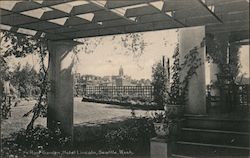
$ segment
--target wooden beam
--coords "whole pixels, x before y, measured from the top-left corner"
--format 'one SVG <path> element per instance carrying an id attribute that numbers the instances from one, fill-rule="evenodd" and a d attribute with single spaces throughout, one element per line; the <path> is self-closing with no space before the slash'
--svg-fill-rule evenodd
<path id="1" fill-rule="evenodd" d="M 206 10 L 210 12 L 210 14 L 214 16 L 220 23 L 224 23 L 223 22 L 214 12 L 210 10 L 206 4 L 205 3 L 204 4 L 202 0 L 198 0 L 198 1 L 202 6 L 206 8 Z"/>

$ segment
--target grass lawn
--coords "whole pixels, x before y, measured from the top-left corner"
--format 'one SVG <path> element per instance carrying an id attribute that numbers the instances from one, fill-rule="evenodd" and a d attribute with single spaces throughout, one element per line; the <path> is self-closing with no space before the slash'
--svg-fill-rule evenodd
<path id="1" fill-rule="evenodd" d="M 101 104 L 97 103 L 81 102 L 81 98 L 75 98 L 74 101 L 74 123 L 75 125 L 84 124 L 102 124 L 119 121 L 127 118 L 131 117 L 131 111 L 130 109 L 126 109 L 120 106 L 115 105 Z M 1 137 L 3 138 L 7 136 L 11 133 L 15 132 L 21 129 L 22 128 L 26 128 L 27 125 L 31 119 L 32 114 L 28 117 L 22 117 L 25 113 L 31 109 L 35 103 L 35 101 L 22 101 L 17 107 L 13 107 L 11 110 L 12 115 L 9 119 L 5 120 L 1 120 Z M 143 110 L 135 110 L 136 117 L 137 116 L 149 116 L 150 112 Z M 38 118 L 35 123 L 35 125 L 41 124 L 40 125 L 46 126 L 46 118 Z"/>
<path id="2" fill-rule="evenodd" d="M 23 115 L 29 111 L 33 106 L 36 102 L 34 101 L 21 101 L 21 102 L 18 106 L 14 107 L 12 107 L 11 112 L 11 117 L 10 117 L 7 119 L 5 119 L 1 120 L 1 137 L 3 138 L 14 132 L 16 132 L 22 128 L 26 128 L 26 127 L 31 119 L 32 115 L 31 115 L 27 117 L 23 117 Z M 39 125 L 38 124 L 46 126 L 46 118 L 38 118 L 35 123 L 35 125 Z"/>

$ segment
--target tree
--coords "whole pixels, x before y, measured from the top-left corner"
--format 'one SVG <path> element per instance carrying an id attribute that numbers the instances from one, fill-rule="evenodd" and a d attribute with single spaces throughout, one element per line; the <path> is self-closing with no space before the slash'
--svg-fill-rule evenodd
<path id="1" fill-rule="evenodd" d="M 160 61 L 153 65 L 152 72 L 152 85 L 154 88 L 153 92 L 154 100 L 158 105 L 159 106 L 164 107 L 164 105 L 167 101 L 168 97 L 168 95 L 167 91 L 169 83 L 168 80 L 168 76 L 166 68 L 163 65 Z"/>
<path id="2" fill-rule="evenodd" d="M 22 69 L 20 63 L 18 63 L 18 64 L 15 68 L 12 74 L 11 83 L 19 90 L 21 98 L 26 97 L 30 95 L 32 95 L 31 92 L 33 90 L 37 88 L 39 83 L 39 78 L 38 74 L 30 64 L 26 63 L 26 64 Z"/>

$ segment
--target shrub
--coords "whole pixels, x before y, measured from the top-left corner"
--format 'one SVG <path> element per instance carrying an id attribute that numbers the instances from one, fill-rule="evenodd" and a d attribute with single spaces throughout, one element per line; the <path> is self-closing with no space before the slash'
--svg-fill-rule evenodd
<path id="1" fill-rule="evenodd" d="M 70 138 L 65 136 L 59 129 L 52 131 L 44 127 L 40 126 L 36 126 L 33 130 L 27 131 L 23 129 L 18 132 L 14 133 L 8 138 L 2 139 L 2 144 L 1 157 L 12 157 L 17 155 L 19 157 L 31 156 L 33 157 L 36 155 L 42 156 L 46 156 L 45 152 L 55 152 L 62 153 L 65 151 L 84 151 L 89 152 L 94 151 L 98 152 L 101 151 L 108 152 L 113 151 L 118 153 L 121 151 L 125 151 L 130 152 L 136 154 L 150 154 L 145 151 L 149 152 L 149 148 L 150 138 L 154 137 L 155 135 L 154 129 L 152 121 L 146 118 L 132 118 L 116 124 L 117 125 L 112 124 L 108 125 L 103 125 L 96 127 L 92 127 L 87 130 L 84 126 L 85 133 L 80 129 L 77 134 L 77 128 L 74 133 L 76 138 L 74 142 L 74 146 L 71 146 Z M 83 133 L 84 140 L 79 140 L 79 139 Z"/>
<path id="2" fill-rule="evenodd" d="M 58 151 L 69 150 L 71 145 L 71 139 L 63 134 L 59 128 L 58 128 L 54 131 L 49 130 L 49 129 L 42 126 L 36 126 L 34 129 L 27 131 L 23 129 L 15 133 L 11 134 L 11 136 L 2 140 L 2 148 L 3 146 L 1 153 L 2 157 L 8 157 L 11 155 L 15 155 L 22 156 L 31 154 L 35 152 L 40 153 L 43 151 Z"/>
<path id="3" fill-rule="evenodd" d="M 118 152 L 119 150 L 135 152 L 142 152 L 149 144 L 150 138 L 151 138 L 155 135 L 154 130 L 154 128 L 152 122 L 146 118 L 134 118 L 136 119 L 131 119 L 127 121 L 124 125 L 121 126 L 116 129 L 114 129 L 107 131 L 105 135 L 106 145 L 108 149 L 114 151 Z"/>
<path id="4" fill-rule="evenodd" d="M 124 121 L 107 124 L 98 126 L 80 126 L 76 127 L 74 131 L 75 139 L 74 143 L 75 147 L 74 149 L 88 152 L 90 151 L 99 152 L 99 151 L 120 153 L 120 151 L 128 152 L 137 155 L 146 154 L 148 155 L 150 150 L 149 148 L 150 142 L 150 138 L 154 137 L 155 135 L 153 124 L 151 119 L 145 118 L 131 118 Z"/>

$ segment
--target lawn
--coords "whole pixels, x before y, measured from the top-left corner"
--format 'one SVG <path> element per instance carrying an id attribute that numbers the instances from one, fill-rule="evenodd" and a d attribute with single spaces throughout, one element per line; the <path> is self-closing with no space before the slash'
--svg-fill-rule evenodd
<path id="1" fill-rule="evenodd" d="M 85 125 L 90 124 L 103 124 L 123 120 L 132 116 L 131 114 L 131 110 L 115 105 L 101 104 L 97 103 L 81 102 L 81 98 L 75 98 L 74 101 L 74 124 L 77 125 L 81 124 Z M 25 113 L 31 109 L 35 102 L 36 101 L 22 101 L 17 107 L 13 107 L 12 110 L 12 115 L 9 119 L 5 120 L 1 120 L 1 137 L 3 138 L 7 136 L 11 133 L 15 132 L 21 129 L 22 128 L 26 128 L 26 127 L 29 122 L 31 118 L 31 114 L 29 117 L 22 117 Z M 136 117 L 137 116 L 149 116 L 150 112 L 143 110 L 135 110 Z M 35 125 L 41 124 L 40 125 L 46 126 L 46 118 L 38 118 L 35 123 Z"/>

